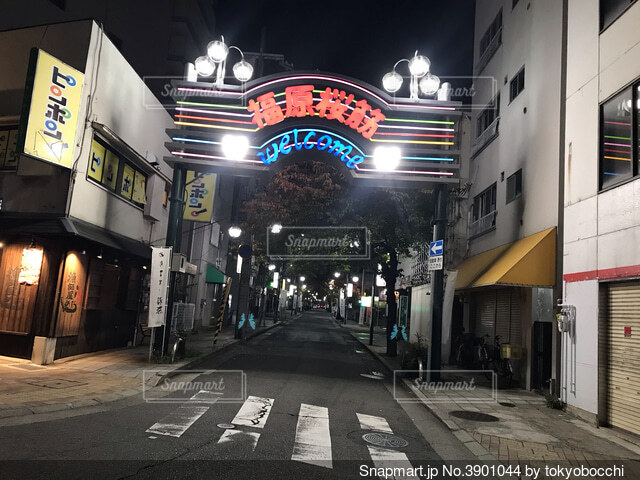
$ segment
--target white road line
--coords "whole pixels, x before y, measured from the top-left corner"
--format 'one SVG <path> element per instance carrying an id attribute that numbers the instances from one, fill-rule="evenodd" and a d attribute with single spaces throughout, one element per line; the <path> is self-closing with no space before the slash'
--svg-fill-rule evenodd
<path id="1" fill-rule="evenodd" d="M 376 468 L 397 468 L 401 471 L 407 472 L 413 468 L 405 453 L 395 450 L 377 447 L 368 445 L 368 450 Z M 392 434 L 393 432 L 385 418 L 371 415 L 356 413 L 362 430 L 370 430 Z M 413 476 L 395 476 L 394 480 L 415 480 L 419 477 Z"/>
<path id="2" fill-rule="evenodd" d="M 231 423 L 235 425 L 241 425 L 259 428 L 264 428 L 266 422 L 268 418 L 274 399 L 261 397 L 249 396 L 240 409 Z"/>
<path id="3" fill-rule="evenodd" d="M 414 470 L 405 453 L 393 450 L 376 447 L 372 446 L 368 446 L 368 450 L 376 468 L 377 469 L 399 469 L 398 472 L 407 472 Z M 418 480 L 417 476 L 396 475 L 392 477 L 396 480 Z M 379 477 L 388 480 L 390 477 Z"/>
<path id="4" fill-rule="evenodd" d="M 208 411 L 209 407 L 194 405 L 185 405 L 178 408 L 145 431 L 148 433 L 175 437 L 179 437 L 205 413 Z"/>
<path id="5" fill-rule="evenodd" d="M 205 413 L 208 411 L 209 407 L 191 404 L 181 406 L 145 431 L 151 433 L 168 436 L 179 437 Z M 204 390 L 201 390 L 191 397 L 190 400 L 212 404 L 220 398 L 221 394 Z"/>
<path id="6" fill-rule="evenodd" d="M 332 468 L 332 461 L 331 442 L 329 426 L 328 408 L 305 404 L 301 404 L 296 430 L 295 442 L 292 455 L 291 460 L 315 465 L 328 468 Z"/>
<path id="7" fill-rule="evenodd" d="M 227 429 L 220 438 L 218 442 L 219 445 L 223 445 L 227 444 L 235 448 L 241 445 L 246 445 L 248 442 L 251 447 L 251 451 L 255 450 L 255 448 L 260 437 L 260 433 L 240 431 L 240 430 Z"/>
<path id="8" fill-rule="evenodd" d="M 362 430 L 369 430 L 389 433 L 393 433 L 385 418 L 364 414 L 356 413 Z"/>

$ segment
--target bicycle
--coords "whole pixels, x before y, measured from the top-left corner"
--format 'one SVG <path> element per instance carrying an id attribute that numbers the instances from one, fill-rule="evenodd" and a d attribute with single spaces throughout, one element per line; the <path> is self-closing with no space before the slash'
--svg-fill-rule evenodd
<path id="1" fill-rule="evenodd" d="M 500 336 L 496 335 L 494 339 L 494 346 L 492 355 L 489 355 L 485 345 L 481 346 L 484 350 L 484 359 L 483 367 L 485 378 L 490 380 L 494 372 L 497 376 L 497 384 L 498 388 L 507 388 L 511 386 L 513 375 L 513 368 L 510 359 L 502 357 L 501 350 Z"/>

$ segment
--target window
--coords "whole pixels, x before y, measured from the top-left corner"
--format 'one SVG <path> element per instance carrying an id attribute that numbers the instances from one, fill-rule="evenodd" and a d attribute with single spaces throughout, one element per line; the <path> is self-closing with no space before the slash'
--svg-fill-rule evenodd
<path id="1" fill-rule="evenodd" d="M 501 44 L 502 20 L 502 10 L 501 8 L 497 15 L 483 35 L 480 40 L 479 49 L 479 58 L 483 57 L 485 54 L 494 43 Z"/>
<path id="2" fill-rule="evenodd" d="M 492 125 L 495 120 L 499 117 L 500 113 L 500 95 L 498 94 L 490 103 L 479 115 L 477 119 L 476 130 L 476 137 L 480 136 L 488 127 Z"/>
<path id="3" fill-rule="evenodd" d="M 509 203 L 522 195 L 522 168 L 516 172 L 507 178 L 507 182 L 506 203 Z"/>
<path id="4" fill-rule="evenodd" d="M 601 30 L 605 29 L 615 21 L 629 6 L 633 4 L 637 0 L 600 0 L 600 26 Z"/>
<path id="5" fill-rule="evenodd" d="M 101 185 L 116 195 L 130 202 L 139 207 L 143 207 L 146 202 L 146 190 L 147 176 L 131 163 L 125 160 L 100 138 L 94 135 L 87 171 L 87 179 Z"/>
<path id="6" fill-rule="evenodd" d="M 601 107 L 600 146 L 600 188 L 603 189 L 617 184 L 638 174 L 638 161 L 637 138 L 633 139 L 633 123 L 638 121 L 638 107 L 637 103 L 640 83 L 633 88 L 628 88 L 604 103 Z"/>
<path id="7" fill-rule="evenodd" d="M 472 210 L 472 220 L 476 221 L 496 211 L 496 197 L 497 185 L 495 182 L 493 185 L 475 197 L 474 200 Z"/>
<path id="8" fill-rule="evenodd" d="M 523 66 L 521 70 L 513 77 L 510 83 L 510 102 L 514 100 L 522 91 L 525 85 L 525 67 Z"/>

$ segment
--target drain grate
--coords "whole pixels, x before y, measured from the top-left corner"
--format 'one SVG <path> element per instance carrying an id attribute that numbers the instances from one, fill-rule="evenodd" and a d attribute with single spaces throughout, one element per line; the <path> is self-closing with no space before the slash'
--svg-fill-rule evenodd
<path id="1" fill-rule="evenodd" d="M 495 422 L 499 421 L 499 418 L 485 413 L 477 412 L 463 410 L 461 411 L 453 411 L 449 412 L 450 415 L 461 419 L 480 422 Z"/>
<path id="2" fill-rule="evenodd" d="M 369 433 L 365 433 L 362 437 L 366 442 L 380 447 L 395 448 L 402 448 L 407 446 L 408 442 L 404 439 L 398 436 L 390 434 L 384 433 L 374 432 Z"/>
<path id="3" fill-rule="evenodd" d="M 516 406 L 514 403 L 508 402 L 499 402 L 499 405 L 506 407 L 508 407 L 512 408 Z"/>

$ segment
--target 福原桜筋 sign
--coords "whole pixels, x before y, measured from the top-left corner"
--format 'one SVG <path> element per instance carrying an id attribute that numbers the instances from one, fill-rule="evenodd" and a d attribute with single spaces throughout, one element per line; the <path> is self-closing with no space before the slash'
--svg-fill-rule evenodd
<path id="1" fill-rule="evenodd" d="M 31 98 L 28 116 L 24 133 L 21 151 L 26 154 L 70 169 L 73 163 L 75 142 L 82 95 L 82 88 L 84 77 L 82 73 L 43 51 L 38 49 L 31 93 Z"/>

